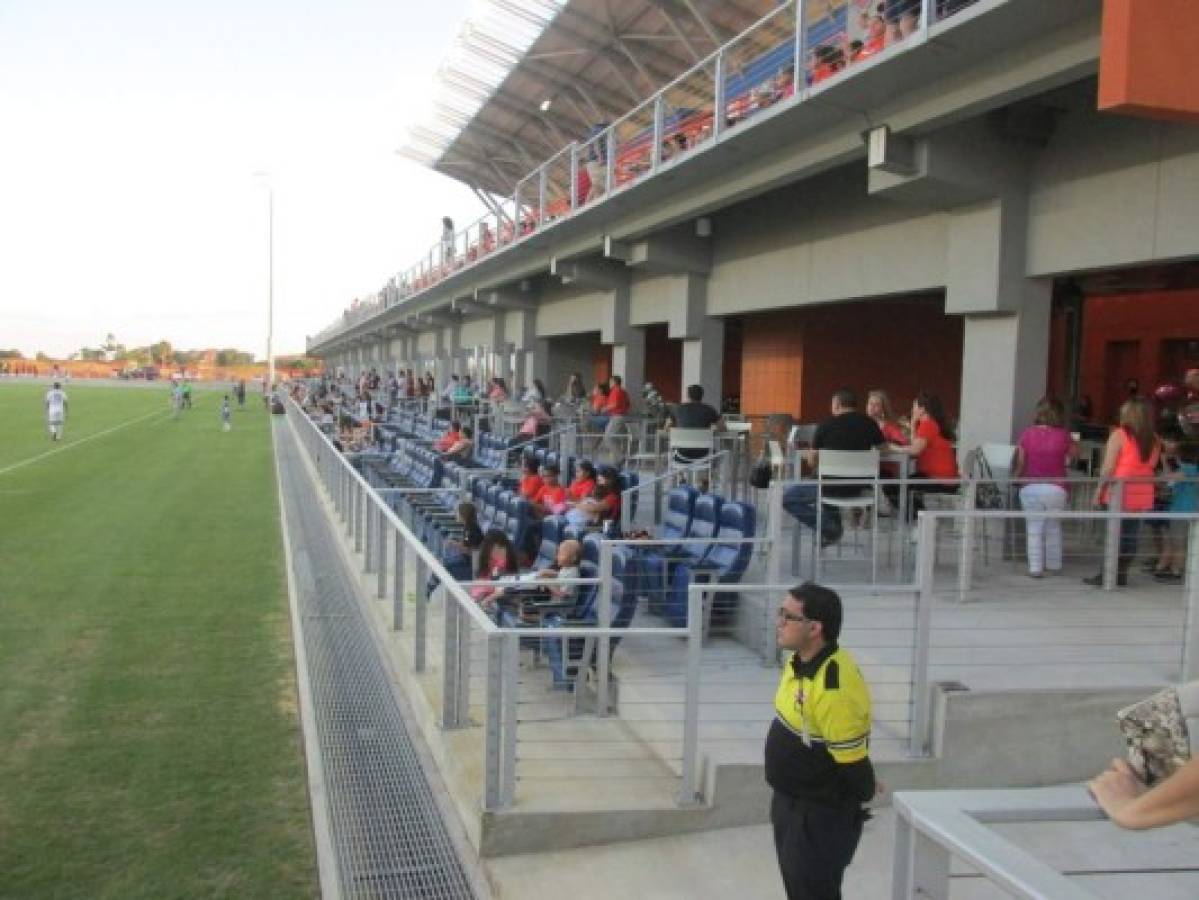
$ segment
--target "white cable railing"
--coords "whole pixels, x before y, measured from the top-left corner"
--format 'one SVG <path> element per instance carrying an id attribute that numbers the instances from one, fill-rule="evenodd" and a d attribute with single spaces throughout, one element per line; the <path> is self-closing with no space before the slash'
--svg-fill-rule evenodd
<path id="1" fill-rule="evenodd" d="M 468 727 L 472 704 L 484 711 L 483 742 L 483 807 L 490 810 L 511 806 L 516 794 L 517 737 L 521 687 L 519 660 L 521 640 L 590 640 L 596 643 L 595 709 L 600 718 L 609 715 L 609 645 L 613 639 L 686 639 L 688 662 L 698 672 L 702 650 L 702 617 L 697 594 L 685 627 L 610 627 L 606 625 L 564 626 L 545 631 L 498 626 L 402 519 L 335 448 L 308 415 L 289 399 L 288 414 L 296 435 L 325 488 L 335 513 L 344 521 L 350 547 L 361 556 L 365 575 L 374 575 L 374 591 L 379 600 L 391 599 L 390 626 L 393 632 L 412 632 L 411 663 L 416 673 L 424 673 L 437 657 L 438 647 L 431 643 L 432 619 L 441 618 L 440 664 L 442 669 L 440 722 L 443 730 Z M 695 741 L 684 736 L 677 797 L 682 805 L 694 803 L 698 793 L 698 751 Z M 612 622 L 612 545 L 601 544 L 596 612 L 596 623 Z M 424 586 L 432 575 L 444 588 L 444 602 L 432 605 Z M 476 647 L 483 650 L 484 677 L 480 678 L 471 658 Z M 406 622 L 409 580 L 415 585 L 412 623 Z M 687 721 L 698 718 L 698 709 L 687 709 Z"/>

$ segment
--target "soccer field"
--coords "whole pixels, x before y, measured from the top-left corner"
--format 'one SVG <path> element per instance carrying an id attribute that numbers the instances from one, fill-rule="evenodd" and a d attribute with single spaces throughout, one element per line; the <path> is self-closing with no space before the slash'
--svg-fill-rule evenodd
<path id="1" fill-rule="evenodd" d="M 0 639 L 0 898 L 310 897 L 318 893 L 298 719 L 269 418 L 260 402 L 234 412 L 232 432 L 221 431 L 218 393 L 197 391 L 194 408 L 172 419 L 166 390 L 67 385 L 69 409 L 64 442 L 50 443 L 41 407 L 46 384 L 0 383 Z"/>

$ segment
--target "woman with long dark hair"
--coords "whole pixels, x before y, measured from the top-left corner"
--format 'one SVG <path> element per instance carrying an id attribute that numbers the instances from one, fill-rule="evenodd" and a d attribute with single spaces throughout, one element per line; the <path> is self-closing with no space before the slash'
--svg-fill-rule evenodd
<path id="1" fill-rule="evenodd" d="M 958 491 L 959 471 L 954 444 L 956 437 L 939 397 L 927 391 L 920 391 L 913 402 L 911 416 L 911 443 L 906 446 L 891 446 L 892 452 L 913 456 L 915 461 L 914 478 L 941 481 L 913 488 L 908 512 L 912 518 L 924 507 L 924 496 L 930 493 L 954 493 Z"/>
<path id="2" fill-rule="evenodd" d="M 1144 398 L 1136 397 L 1126 401 L 1120 408 L 1119 427 L 1112 431 L 1106 445 L 1094 502 L 1097 508 L 1107 508 L 1117 501 L 1110 489 L 1113 483 L 1120 484 L 1119 509 L 1125 512 L 1147 513 L 1153 509 L 1154 499 L 1153 475 L 1160 459 L 1161 443 L 1154 430 L 1152 406 Z M 1117 578 L 1117 585 L 1126 586 L 1129 566 L 1135 558 L 1142 517 L 1121 518 Z M 1100 573 L 1083 580 L 1089 585 L 1102 586 L 1104 576 Z"/>
<path id="3" fill-rule="evenodd" d="M 498 529 L 490 529 L 485 534 L 479 550 L 478 564 L 475 577 L 476 581 L 497 581 L 505 575 L 515 575 L 520 570 L 516 550 L 506 533 Z M 489 585 L 477 585 L 471 589 L 471 595 L 485 610 L 492 611 L 504 593 L 503 588 Z"/>

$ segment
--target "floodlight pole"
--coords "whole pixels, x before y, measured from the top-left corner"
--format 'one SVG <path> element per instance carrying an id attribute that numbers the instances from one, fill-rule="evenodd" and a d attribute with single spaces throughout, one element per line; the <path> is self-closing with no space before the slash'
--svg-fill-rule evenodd
<path id="1" fill-rule="evenodd" d="M 268 182 L 268 315 L 267 346 L 267 382 L 266 393 L 273 389 L 275 378 L 273 354 L 273 214 L 273 185 Z"/>

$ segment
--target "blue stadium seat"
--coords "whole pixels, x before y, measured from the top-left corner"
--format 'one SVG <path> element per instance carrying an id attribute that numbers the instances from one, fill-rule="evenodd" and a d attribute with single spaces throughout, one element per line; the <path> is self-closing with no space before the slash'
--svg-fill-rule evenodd
<path id="1" fill-rule="evenodd" d="M 699 561 L 682 563 L 675 567 L 671 581 L 671 590 L 661 613 L 673 627 L 686 626 L 688 588 L 693 580 L 722 585 L 732 585 L 741 581 L 752 555 L 752 545 L 729 542 L 754 538 L 756 531 L 756 509 L 752 506 L 740 503 L 726 503 L 721 507 L 718 540 L 711 547 L 705 558 Z M 738 596 L 736 592 L 723 592 L 709 595 L 709 620 L 722 625 L 730 621 L 736 608 Z"/>

